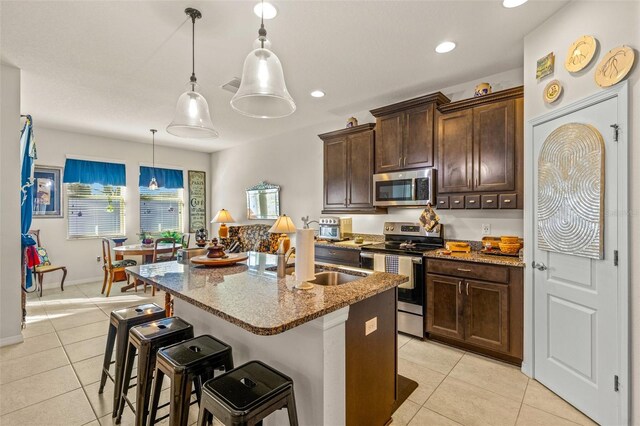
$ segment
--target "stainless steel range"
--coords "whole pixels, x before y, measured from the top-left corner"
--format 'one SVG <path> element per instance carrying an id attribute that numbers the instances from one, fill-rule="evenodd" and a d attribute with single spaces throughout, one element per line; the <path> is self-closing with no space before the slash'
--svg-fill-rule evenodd
<path id="1" fill-rule="evenodd" d="M 385 222 L 384 227 L 385 242 L 361 247 L 361 264 L 363 268 L 400 274 L 409 276 L 410 281 L 398 287 L 398 328 L 400 332 L 424 338 L 425 334 L 425 321 L 424 321 L 426 301 L 425 289 L 426 285 L 426 261 L 425 252 L 444 246 L 443 225 L 438 225 L 437 232 L 427 232 L 420 223 L 400 222 Z"/>

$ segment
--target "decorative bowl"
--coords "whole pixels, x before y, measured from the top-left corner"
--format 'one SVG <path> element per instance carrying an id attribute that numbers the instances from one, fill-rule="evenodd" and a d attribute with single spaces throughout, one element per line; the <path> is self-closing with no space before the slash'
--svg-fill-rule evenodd
<path id="1" fill-rule="evenodd" d="M 485 95 L 492 93 L 492 88 L 490 84 L 485 82 L 481 83 L 479 83 L 475 88 L 474 97 L 477 97 Z"/>
<path id="2" fill-rule="evenodd" d="M 500 241 L 501 243 L 512 244 L 519 244 L 520 242 L 520 238 L 516 236 L 502 236 L 500 237 Z"/>
<path id="3" fill-rule="evenodd" d="M 499 246 L 501 252 L 505 253 L 514 254 L 518 252 L 521 247 L 521 243 L 500 243 Z"/>

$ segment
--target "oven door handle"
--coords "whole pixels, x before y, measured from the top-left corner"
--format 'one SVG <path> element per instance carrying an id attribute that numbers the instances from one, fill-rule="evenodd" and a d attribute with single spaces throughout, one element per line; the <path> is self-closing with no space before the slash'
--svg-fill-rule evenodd
<path id="1" fill-rule="evenodd" d="M 374 254 L 372 253 L 366 252 L 368 253 L 362 252 L 361 251 L 360 256 L 362 258 L 374 259 Z M 417 264 L 421 264 L 423 263 L 423 259 L 421 257 L 417 257 L 411 256 L 412 260 L 412 263 Z M 407 257 L 405 256 L 397 256 L 400 257 Z"/>
<path id="2" fill-rule="evenodd" d="M 373 259 L 374 258 L 374 254 L 372 253 L 367 253 L 361 252 L 360 255 L 361 258 L 369 258 Z"/>
<path id="3" fill-rule="evenodd" d="M 417 182 L 416 178 L 412 178 L 412 191 L 411 200 L 415 202 L 416 201 L 417 191 Z"/>

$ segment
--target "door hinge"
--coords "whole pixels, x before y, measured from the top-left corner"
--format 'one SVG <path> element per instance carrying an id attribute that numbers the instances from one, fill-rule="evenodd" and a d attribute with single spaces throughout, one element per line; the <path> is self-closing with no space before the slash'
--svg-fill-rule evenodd
<path id="1" fill-rule="evenodd" d="M 618 375 L 615 375 L 614 378 L 614 391 L 617 392 L 619 391 L 619 379 Z"/>
<path id="2" fill-rule="evenodd" d="M 619 263 L 618 256 L 618 250 L 614 250 L 614 266 L 618 266 L 618 261 Z"/>
<path id="3" fill-rule="evenodd" d="M 609 126 L 614 129 L 614 141 L 617 142 L 619 141 L 619 125 L 617 124 L 613 124 Z"/>

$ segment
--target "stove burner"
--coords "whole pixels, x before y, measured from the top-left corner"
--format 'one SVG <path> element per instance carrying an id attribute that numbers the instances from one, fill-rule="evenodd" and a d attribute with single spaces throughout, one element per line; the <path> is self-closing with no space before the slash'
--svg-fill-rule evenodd
<path id="1" fill-rule="evenodd" d="M 399 245 L 399 248 L 404 249 L 412 249 L 416 248 L 416 244 L 413 242 L 409 241 L 405 241 Z"/>

